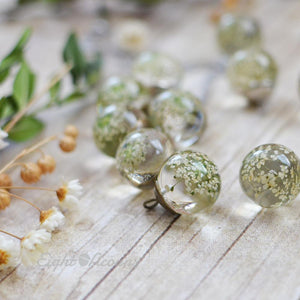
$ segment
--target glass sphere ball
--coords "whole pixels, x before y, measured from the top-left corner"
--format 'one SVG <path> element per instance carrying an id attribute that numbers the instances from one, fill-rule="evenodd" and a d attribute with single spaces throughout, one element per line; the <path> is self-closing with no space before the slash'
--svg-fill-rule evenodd
<path id="1" fill-rule="evenodd" d="M 248 50 L 242 50 L 235 53 L 230 60 L 227 71 L 229 80 L 233 88 L 246 97 L 251 103 L 258 104 L 266 100 L 271 93 L 275 84 L 277 76 L 277 67 L 275 62 L 271 56 L 266 52 L 260 49 L 250 49 Z"/>
<path id="2" fill-rule="evenodd" d="M 219 21 L 217 37 L 219 46 L 223 52 L 230 55 L 239 50 L 259 46 L 261 42 L 261 36 L 260 27 L 256 20 L 248 16 L 239 16 L 231 14 L 224 14 Z"/>
<path id="3" fill-rule="evenodd" d="M 121 174 L 131 182 L 135 186 L 141 188 L 149 188 L 153 187 L 155 179 L 164 161 L 170 156 L 173 151 L 172 145 L 168 138 L 162 133 L 154 129 L 146 129 L 137 130 L 127 135 L 121 144 L 117 152 L 117 166 Z"/>
<path id="4" fill-rule="evenodd" d="M 165 162 L 160 171 L 156 183 L 156 193 L 158 202 L 168 209 L 178 214 L 193 214 L 212 206 L 216 201 L 219 195 L 221 187 L 221 180 L 216 165 L 204 154 L 198 152 L 188 151 L 183 151 L 174 154 Z"/>
<path id="5" fill-rule="evenodd" d="M 113 105 L 113 104 L 118 105 L 122 105 L 127 106 L 136 100 L 137 100 L 141 93 L 141 89 L 138 83 L 132 78 L 128 77 L 124 77 L 112 76 L 107 79 L 103 84 L 99 94 L 98 105 L 104 106 Z"/>
<path id="6" fill-rule="evenodd" d="M 143 126 L 142 116 L 136 112 L 130 111 L 120 107 L 113 105 L 111 105 L 104 108 L 101 108 L 94 124 L 93 129 L 94 141 L 99 150 L 109 156 L 115 157 L 117 150 L 119 145 L 127 134 L 132 131 Z"/>
<path id="7" fill-rule="evenodd" d="M 166 89 L 177 86 L 183 74 L 181 65 L 174 59 L 164 54 L 155 52 L 144 52 L 138 57 L 134 63 L 133 70 L 133 75 L 136 80 L 141 83 L 144 87 L 152 89 Z"/>
<path id="8" fill-rule="evenodd" d="M 240 172 L 240 182 L 243 190 L 254 202 L 263 207 L 276 207 L 287 204 L 296 198 L 300 191 L 300 170 L 299 159 L 294 152 L 284 146 L 276 144 L 266 144 L 257 147 L 248 154 L 244 160 Z"/>
<path id="9" fill-rule="evenodd" d="M 153 127 L 159 127 L 173 142 L 179 148 L 190 146 L 199 140 L 199 138 L 203 132 L 206 124 L 206 117 L 203 106 L 198 98 L 191 94 L 191 93 L 179 90 L 168 90 L 158 95 L 149 105 L 149 119 Z"/>

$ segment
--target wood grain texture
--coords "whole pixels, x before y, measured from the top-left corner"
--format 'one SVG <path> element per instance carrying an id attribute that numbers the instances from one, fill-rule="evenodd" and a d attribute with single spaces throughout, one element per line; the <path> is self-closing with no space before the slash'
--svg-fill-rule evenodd
<path id="1" fill-rule="evenodd" d="M 246 108 L 245 101 L 231 90 L 223 73 L 216 74 L 208 67 L 222 61 L 215 43 L 214 27 L 207 20 L 213 5 L 208 2 L 185 5 L 167 14 L 171 4 L 164 5 L 147 18 L 151 31 L 151 48 L 167 52 L 177 57 L 187 68 L 183 87 L 201 96 L 206 94 L 205 104 L 208 115 L 208 127 L 201 141 L 191 148 L 206 153 L 219 167 L 222 178 L 222 191 L 219 199 L 210 212 L 191 217 L 175 217 L 159 207 L 152 211 L 145 211 L 141 203 L 151 196 L 151 192 L 142 192 L 130 186 L 117 172 L 114 161 L 98 152 L 93 143 L 91 129 L 95 113 L 94 105 L 77 105 L 59 110 L 53 110 L 41 116 L 49 123 L 45 135 L 60 133 L 66 123 L 75 123 L 81 130 L 78 147 L 74 154 L 66 155 L 59 152 L 55 143 L 45 148 L 57 157 L 58 167 L 54 174 L 42 180 L 41 185 L 55 185 L 59 183 L 61 175 L 82 180 L 85 191 L 79 212 L 67 214 L 67 223 L 63 231 L 55 234 L 44 263 L 61 264 L 28 268 L 21 266 L 9 272 L 0 272 L 0 299 L 231 299 L 300 299 L 300 200 L 296 200 L 292 205 L 275 210 L 263 210 L 248 200 L 241 190 L 238 180 L 238 173 L 242 159 L 252 148 L 260 144 L 272 142 L 284 144 L 300 155 L 300 120 L 297 88 L 300 60 L 299 54 L 300 40 L 300 2 L 296 0 L 257 0 L 252 12 L 262 24 L 265 48 L 272 53 L 279 65 L 280 74 L 274 94 L 265 106 L 255 109 Z M 34 68 L 41 74 L 40 86 L 59 67 L 61 46 L 69 29 L 75 26 L 82 34 L 87 31 L 93 20 L 87 16 L 77 23 L 76 16 L 62 19 L 37 19 L 1 25 L 0 44 L 0 56 L 4 54 L 25 25 L 32 25 L 35 29 L 35 35 L 27 51 Z M 38 225 L 37 214 L 29 206 L 14 200 L 10 208 L 1 213 L 0 227 L 21 235 Z M 107 52 L 105 70 L 106 74 L 130 72 L 129 60 Z M 44 208 L 55 204 L 55 198 L 47 193 L 27 193 L 23 193 Z M 3 151 L 0 155 L 1 166 L 19 150 L 21 146 L 12 146 L 9 151 Z M 117 17 L 112 20 L 113 29 L 121 25 L 124 18 Z M 68 266 L 63 259 L 72 260 L 73 264 Z M 113 47 L 112 39 L 109 46 Z"/>

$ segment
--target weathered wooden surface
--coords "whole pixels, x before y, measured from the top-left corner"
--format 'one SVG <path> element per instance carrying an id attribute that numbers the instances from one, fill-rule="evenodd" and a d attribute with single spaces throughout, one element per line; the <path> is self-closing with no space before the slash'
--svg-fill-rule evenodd
<path id="1" fill-rule="evenodd" d="M 42 180 L 41 185 L 56 185 L 62 176 L 82 179 L 85 190 L 79 213 L 67 214 L 67 223 L 64 230 L 54 235 L 45 264 L 74 258 L 74 265 L 67 266 L 65 260 L 61 265 L 27 268 L 20 266 L 12 271 L 0 273 L 0 299 L 11 299 L 204 299 L 299 299 L 300 295 L 300 203 L 298 198 L 291 206 L 273 210 L 262 210 L 247 199 L 241 190 L 238 180 L 239 167 L 244 156 L 254 147 L 260 144 L 270 142 L 282 143 L 300 154 L 300 129 L 299 100 L 296 88 L 300 62 L 299 52 L 300 40 L 300 2 L 296 0 L 261 0 L 256 2 L 253 12 L 262 24 L 265 48 L 273 54 L 280 68 L 280 75 L 276 89 L 270 101 L 260 109 L 248 109 L 243 100 L 231 91 L 224 75 L 217 76 L 210 87 L 206 103 L 209 120 L 208 127 L 202 140 L 192 148 L 207 153 L 219 166 L 223 183 L 221 196 L 211 212 L 193 217 L 175 217 L 160 208 L 146 212 L 141 203 L 149 197 L 149 193 L 141 193 L 122 179 L 116 170 L 114 161 L 97 152 L 92 140 L 91 127 L 95 112 L 93 107 L 76 106 L 59 111 L 54 110 L 43 117 L 50 122 L 45 135 L 61 132 L 64 124 L 71 122 L 79 126 L 81 135 L 76 153 L 69 155 L 61 154 L 55 144 L 45 148 L 57 157 L 59 163 L 55 174 Z M 171 53 L 187 65 L 214 63 L 221 59 L 214 41 L 214 29 L 207 19 L 212 5 L 196 3 L 188 7 L 182 7 L 165 18 L 166 13 L 164 9 L 159 10 L 147 19 L 151 27 L 151 47 Z M 0 38 L 1 44 L 0 55 L 5 53 L 18 35 L 24 23 L 33 25 L 36 30 L 28 51 L 29 58 L 44 80 L 60 66 L 59 54 L 65 35 L 73 25 L 84 34 L 92 20 L 87 17 L 78 22 L 75 18 L 60 20 L 40 20 L 1 24 Z M 14 201 L 9 209 L 1 213 L 0 227 L 21 235 L 38 225 L 37 213 L 24 204 Z M 210 70 L 206 68 L 196 68 L 187 72 L 184 86 L 199 95 L 203 94 Z M 44 208 L 56 203 L 54 197 L 45 193 L 27 193 L 23 193 Z M 127 73 L 128 69 L 122 69 L 111 55 L 107 60 L 106 73 Z M 20 149 L 16 146 L 1 153 L 0 161 L 1 165 Z M 122 19 L 115 19 L 112 26 L 121 24 Z M 99 259 L 98 265 L 92 262 Z"/>

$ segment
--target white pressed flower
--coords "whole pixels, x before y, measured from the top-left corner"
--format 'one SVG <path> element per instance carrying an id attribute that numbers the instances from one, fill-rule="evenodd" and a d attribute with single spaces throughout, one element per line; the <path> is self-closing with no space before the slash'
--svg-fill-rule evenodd
<path id="1" fill-rule="evenodd" d="M 34 230 L 28 233 L 21 241 L 21 259 L 24 265 L 31 265 L 35 263 L 40 259 L 41 255 L 45 250 L 46 248 L 46 244 L 50 242 L 51 238 L 51 233 L 48 232 L 44 229 L 37 229 L 39 230 Z"/>
<path id="2" fill-rule="evenodd" d="M 0 150 L 5 148 L 10 144 L 7 142 L 3 140 L 8 137 L 8 134 L 0 128 Z"/>
<path id="3" fill-rule="evenodd" d="M 137 20 L 131 20 L 123 23 L 119 29 L 116 33 L 116 37 L 118 44 L 122 49 L 127 51 L 134 52 L 140 51 L 144 49 L 146 45 L 148 34 L 148 30 L 147 26 L 144 22 Z"/>
<path id="4" fill-rule="evenodd" d="M 0 270 L 3 270 L 11 267 L 15 267 L 18 263 L 20 254 L 20 250 L 19 246 L 15 244 L 12 240 L 6 238 L 0 237 Z"/>
<path id="5" fill-rule="evenodd" d="M 79 199 L 78 199 L 82 194 L 82 189 L 83 189 L 78 179 L 75 179 L 63 184 L 56 192 L 59 200 L 59 205 L 64 209 L 73 209 L 77 207 L 79 203 Z"/>
<path id="6" fill-rule="evenodd" d="M 65 221 L 65 217 L 64 216 L 56 207 L 52 207 L 52 208 L 46 211 L 42 211 L 40 215 L 40 228 L 45 229 L 49 232 L 51 232 L 62 227 Z"/>

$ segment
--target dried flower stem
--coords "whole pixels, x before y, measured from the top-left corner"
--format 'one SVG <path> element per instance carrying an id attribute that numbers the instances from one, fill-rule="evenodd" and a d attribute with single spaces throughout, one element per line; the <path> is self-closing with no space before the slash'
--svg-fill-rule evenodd
<path id="1" fill-rule="evenodd" d="M 56 190 L 54 189 L 42 187 L 38 187 L 22 186 L 14 186 L 4 187 L 0 186 L 1 189 L 8 189 L 6 188 L 12 189 L 29 190 L 39 190 L 52 192 L 56 192 Z"/>
<path id="2" fill-rule="evenodd" d="M 27 112 L 35 102 L 41 98 L 45 94 L 56 84 L 71 70 L 72 66 L 70 65 L 65 65 L 63 70 L 56 76 L 38 93 L 33 96 L 29 101 L 25 108 L 23 109 L 13 117 L 11 121 L 4 127 L 4 131 L 9 132 L 16 124 Z"/>
<path id="3" fill-rule="evenodd" d="M 25 202 L 30 205 L 36 209 L 37 209 L 41 214 L 42 210 L 34 204 L 28 200 L 20 196 L 7 192 L 11 197 L 21 200 Z"/>
<path id="4" fill-rule="evenodd" d="M 0 174 L 4 173 L 7 170 L 12 167 L 16 162 L 16 161 L 29 154 L 39 149 L 39 148 L 57 138 L 57 136 L 51 136 L 41 141 L 29 148 L 25 149 L 20 153 L 13 159 L 0 170 Z"/>
<path id="5" fill-rule="evenodd" d="M 13 234 L 8 232 L 1 229 L 0 228 L 0 232 L 10 236 L 14 238 L 19 239 L 21 242 L 22 238 Z"/>

